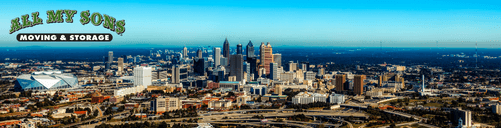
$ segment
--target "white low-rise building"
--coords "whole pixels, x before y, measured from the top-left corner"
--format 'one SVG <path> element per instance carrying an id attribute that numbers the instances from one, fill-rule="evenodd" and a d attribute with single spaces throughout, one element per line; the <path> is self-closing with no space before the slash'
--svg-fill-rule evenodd
<path id="1" fill-rule="evenodd" d="M 307 104 L 317 102 L 326 102 L 327 100 L 327 95 L 325 94 L 316 93 L 306 92 L 300 92 L 300 93 L 293 97 L 292 100 L 293 104 Z"/>
<path id="2" fill-rule="evenodd" d="M 345 96 L 341 94 L 331 93 L 333 94 L 329 95 L 329 103 L 333 103 L 340 104 L 345 102 Z"/>

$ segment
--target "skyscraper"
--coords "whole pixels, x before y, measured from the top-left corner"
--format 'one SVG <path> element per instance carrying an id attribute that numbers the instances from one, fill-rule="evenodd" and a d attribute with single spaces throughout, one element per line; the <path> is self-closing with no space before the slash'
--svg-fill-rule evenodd
<path id="1" fill-rule="evenodd" d="M 250 66 L 251 66 L 250 63 L 246 62 L 244 62 L 243 65 L 243 69 L 246 74 L 247 79 L 246 80 L 247 82 L 251 81 L 251 74 L 252 74 L 250 70 L 251 69 Z"/>
<path id="2" fill-rule="evenodd" d="M 202 55 L 202 51 L 203 50 L 199 49 L 197 51 L 197 57 L 199 58 L 203 58 Z"/>
<path id="3" fill-rule="evenodd" d="M 108 63 L 110 63 L 110 65 L 113 61 L 113 51 L 109 51 L 108 56 Z"/>
<path id="4" fill-rule="evenodd" d="M 124 63 L 124 59 L 121 57 L 120 56 L 117 60 L 118 65 L 117 70 L 117 74 L 120 75 L 122 74 L 123 70 Z"/>
<path id="5" fill-rule="evenodd" d="M 252 57 L 256 56 L 254 54 L 255 50 L 254 52 L 254 47 L 251 41 L 249 39 L 249 43 L 247 44 L 246 51 L 247 58 Z"/>
<path id="6" fill-rule="evenodd" d="M 134 75 L 134 86 L 145 86 L 143 87 L 147 88 L 147 86 L 152 85 L 152 77 L 151 72 L 152 74 L 152 68 L 150 67 L 140 66 L 136 66 L 133 71 Z"/>
<path id="7" fill-rule="evenodd" d="M 273 61 L 278 64 L 279 67 L 282 66 L 282 62 L 281 64 L 282 60 L 281 62 L 282 56 L 280 53 L 276 53 L 274 54 L 273 55 Z"/>
<path id="8" fill-rule="evenodd" d="M 231 58 L 229 57 L 230 55 L 230 50 L 229 46 L 230 48 L 229 43 L 226 37 L 223 45 L 223 56 L 227 58 Z"/>
<path id="9" fill-rule="evenodd" d="M 257 59 L 254 55 L 254 57 L 249 57 L 248 56 L 247 61 L 250 65 L 250 71 L 251 77 L 254 77 L 252 78 L 257 79 L 259 77 L 257 71 L 258 70 L 257 67 Z"/>
<path id="10" fill-rule="evenodd" d="M 231 55 L 230 64 L 230 76 L 234 76 L 236 77 L 236 81 L 242 81 L 243 79 L 243 56 L 241 54 L 237 54 L 235 55 Z"/>
<path id="11" fill-rule="evenodd" d="M 382 84 L 383 78 L 380 74 L 378 77 L 378 87 L 382 87 Z"/>
<path id="12" fill-rule="evenodd" d="M 186 47 L 184 47 L 183 50 L 183 58 L 188 58 L 188 51 Z"/>
<path id="13" fill-rule="evenodd" d="M 272 48 L 269 42 L 268 41 L 266 46 L 264 46 L 264 42 L 262 42 L 262 44 L 260 48 L 262 49 L 260 49 L 261 55 L 261 65 L 263 65 L 266 70 L 266 74 L 269 74 L 270 72 L 270 63 L 274 62 L 273 61 Z"/>
<path id="14" fill-rule="evenodd" d="M 272 80 L 276 80 L 280 79 L 278 77 L 279 72 L 278 74 L 278 64 L 276 63 L 270 63 L 270 71 L 271 69 L 270 74 L 270 79 Z"/>
<path id="15" fill-rule="evenodd" d="M 344 74 L 337 74 L 335 80 L 336 78 L 336 91 L 343 91 L 346 89 L 344 88 L 346 81 L 346 75 Z"/>
<path id="16" fill-rule="evenodd" d="M 172 66 L 172 71 L 171 76 L 172 74 L 171 79 L 171 83 L 176 84 L 180 83 L 180 67 L 176 65 L 177 66 Z"/>
<path id="17" fill-rule="evenodd" d="M 108 58 L 106 65 L 106 69 L 110 69 L 111 67 L 111 65 L 113 61 L 113 51 L 109 51 L 108 56 L 107 60 Z"/>
<path id="18" fill-rule="evenodd" d="M 221 51 L 222 50 L 218 47 L 215 47 L 214 50 L 214 57 L 213 55 L 214 59 L 214 63 L 215 63 L 214 67 L 216 68 L 220 65 L 220 61 L 221 55 L 220 57 Z"/>
<path id="19" fill-rule="evenodd" d="M 260 55 L 259 59 L 260 57 L 260 64 L 258 64 L 264 66 L 264 60 L 265 54 L 265 50 L 266 44 L 265 46 L 264 42 L 261 42 L 260 49 L 259 48 L 260 54 L 258 55 Z"/>
<path id="20" fill-rule="evenodd" d="M 366 77 L 365 75 L 355 75 L 354 78 L 354 93 L 358 95 L 362 95 L 363 93 L 363 89 L 364 81 Z"/>
<path id="21" fill-rule="evenodd" d="M 237 44 L 237 54 L 243 54 L 242 52 L 243 48 L 242 50 L 242 44 Z"/>

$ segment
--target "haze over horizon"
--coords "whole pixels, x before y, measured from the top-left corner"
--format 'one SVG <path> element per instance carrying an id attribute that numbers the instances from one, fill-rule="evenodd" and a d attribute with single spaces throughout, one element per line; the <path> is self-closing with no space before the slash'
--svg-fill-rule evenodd
<path id="1" fill-rule="evenodd" d="M 273 46 L 318 46 L 341 47 L 380 47 L 380 40 L 384 47 L 444 47 L 473 48 L 477 42 L 479 48 L 501 48 L 499 40 L 501 33 L 500 18 L 501 10 L 499 1 L 421 1 L 417 2 L 397 1 L 376 1 L 342 2 L 319 1 L 304 3 L 297 1 L 255 1 L 251 2 L 233 1 L 218 1 L 214 2 L 202 1 L 176 1 L 172 2 L 156 1 L 143 2 L 135 1 L 63 1 L 36 1 L 29 4 L 22 4 L 18 1 L 5 1 L 0 7 L 4 9 L 0 15 L 0 45 L 6 47 L 44 46 L 51 47 L 152 47 L 181 46 L 215 46 L 222 47 L 223 41 L 227 37 L 232 47 L 239 43 L 246 45 L 250 39 L 256 46 L 263 42 L 271 42 Z M 20 33 L 113 33 L 114 41 L 107 43 L 65 42 L 52 43 L 42 42 L 18 43 L 15 36 Z M 83 25 L 79 24 L 80 12 L 86 10 L 112 16 L 119 20 L 126 20 L 125 33 L 121 36 L 101 26 L 94 26 L 90 24 Z M 7 34 L 11 24 L 9 20 L 38 11 L 45 24 L 23 29 L 12 34 Z M 61 23 L 47 24 L 47 10 L 57 10 L 60 9 L 70 9 L 78 11 L 73 18 L 74 23 Z"/>

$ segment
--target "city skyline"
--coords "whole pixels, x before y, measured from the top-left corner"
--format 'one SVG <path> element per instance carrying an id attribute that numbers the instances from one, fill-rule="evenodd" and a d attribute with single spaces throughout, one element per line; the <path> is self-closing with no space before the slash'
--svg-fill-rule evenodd
<path id="1" fill-rule="evenodd" d="M 0 28 L 6 32 L 0 34 L 0 44 L 6 47 L 40 46 L 61 47 L 148 47 L 176 46 L 180 44 L 188 46 L 207 45 L 220 45 L 221 40 L 227 37 L 231 45 L 250 41 L 259 42 L 271 42 L 276 46 L 322 46 L 345 47 L 379 47 L 379 42 L 383 42 L 383 47 L 473 47 L 476 42 L 480 48 L 499 48 L 499 36 L 501 28 L 497 22 L 501 17 L 498 16 L 501 12 L 495 1 L 469 3 L 468 1 L 459 2 L 435 1 L 408 2 L 392 1 L 375 2 L 371 1 L 357 2 L 322 2 L 300 3 L 288 1 L 267 2 L 263 1 L 247 2 L 227 2 L 223 1 L 207 2 L 200 1 L 186 2 L 142 2 L 128 1 L 120 2 L 75 1 L 66 3 L 37 1 L 30 4 L 22 4 L 12 1 L 0 6 L 7 9 L 0 16 L 2 20 Z M 45 24 L 46 16 L 45 10 L 70 9 L 78 11 L 74 19 L 78 19 L 81 11 L 97 12 L 114 16 L 118 20 L 126 20 L 126 32 L 121 36 L 117 35 L 101 26 L 83 25 L 76 23 Z M 108 43 L 76 43 L 72 42 L 48 43 L 35 42 L 31 43 L 19 43 L 15 40 L 15 36 L 20 33 L 44 33 L 46 32 L 69 32 L 112 33 L 115 37 L 113 41 Z M 6 33 L 10 28 L 10 20 L 33 12 L 39 12 L 44 24 L 20 30 L 12 34 Z M 75 3 L 81 3 L 79 7 L 74 7 Z M 123 10 L 126 6 L 131 9 Z M 115 6 L 106 6 L 113 3 Z"/>

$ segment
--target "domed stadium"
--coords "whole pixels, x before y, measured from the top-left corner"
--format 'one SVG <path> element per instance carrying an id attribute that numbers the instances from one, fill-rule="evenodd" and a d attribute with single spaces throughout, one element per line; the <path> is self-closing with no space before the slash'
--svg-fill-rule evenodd
<path id="1" fill-rule="evenodd" d="M 23 91 L 34 90 L 32 91 L 53 90 L 66 89 L 73 88 L 78 86 L 78 81 L 77 77 L 72 74 L 66 73 L 61 73 L 61 71 L 43 71 L 41 72 L 34 72 L 30 74 L 24 74 L 17 77 L 17 81 L 15 83 L 15 91 Z"/>

